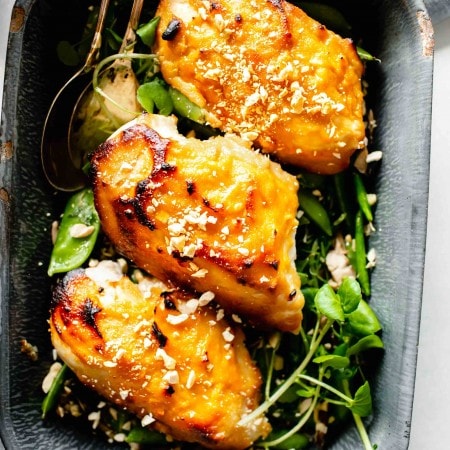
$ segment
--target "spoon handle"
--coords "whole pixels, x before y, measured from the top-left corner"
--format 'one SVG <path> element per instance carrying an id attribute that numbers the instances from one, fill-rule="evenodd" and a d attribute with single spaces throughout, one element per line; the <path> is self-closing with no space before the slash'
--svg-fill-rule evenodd
<path id="1" fill-rule="evenodd" d="M 130 17 L 124 37 L 120 48 L 119 53 L 126 53 L 131 45 L 133 45 L 135 40 L 135 29 L 137 28 L 139 21 L 143 5 L 144 0 L 134 0 L 132 7 L 131 14 L 130 12 Z"/>
<path id="2" fill-rule="evenodd" d="M 98 51 L 101 47 L 102 33 L 105 19 L 107 11 L 109 6 L 110 0 L 102 0 L 101 3 L 98 15 L 96 27 L 90 49 L 86 58 L 85 63 L 83 67 L 83 71 L 90 70 L 95 63 L 97 56 Z"/>

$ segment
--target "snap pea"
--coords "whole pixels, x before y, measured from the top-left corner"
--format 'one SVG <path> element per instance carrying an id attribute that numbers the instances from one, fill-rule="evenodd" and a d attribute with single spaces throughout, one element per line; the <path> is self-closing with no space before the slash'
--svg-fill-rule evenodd
<path id="1" fill-rule="evenodd" d="M 54 379 L 50 388 L 44 399 L 41 407 L 42 411 L 42 418 L 44 419 L 50 411 L 54 409 L 58 401 L 59 397 L 64 385 L 64 382 L 71 371 L 65 363 L 61 368 Z"/>
<path id="2" fill-rule="evenodd" d="M 342 172 L 333 176 L 334 190 L 341 213 L 345 215 L 345 223 L 348 229 L 353 233 L 354 223 L 354 210 L 353 205 L 350 201 L 351 198 L 353 198 L 353 190 L 352 186 L 349 182 L 348 172 Z"/>
<path id="3" fill-rule="evenodd" d="M 186 96 L 176 89 L 169 87 L 169 93 L 172 99 L 174 110 L 180 115 L 196 122 L 200 123 L 204 123 L 205 121 L 204 115 L 202 109 L 197 105 L 190 101 Z"/>
<path id="4" fill-rule="evenodd" d="M 317 198 L 311 193 L 304 190 L 300 190 L 298 194 L 299 199 L 300 207 L 308 217 L 311 220 L 324 232 L 331 237 L 333 233 L 332 227 L 327 211 Z"/>
<path id="5" fill-rule="evenodd" d="M 361 210 L 368 221 L 371 222 L 373 221 L 373 216 L 369 202 L 367 196 L 367 192 L 362 179 L 358 172 L 354 172 L 353 176 L 356 194 L 357 201 Z"/>
<path id="6" fill-rule="evenodd" d="M 167 439 L 164 435 L 154 430 L 144 427 L 138 426 L 131 429 L 128 435 L 127 434 L 126 442 L 147 445 L 153 444 L 154 445 L 162 445 L 167 444 Z"/>
<path id="7" fill-rule="evenodd" d="M 360 283 L 362 292 L 369 297 L 371 291 L 370 287 L 370 283 L 368 271 L 366 267 L 366 253 L 365 244 L 364 227 L 362 213 L 360 209 L 356 214 L 355 225 L 355 256 L 354 260 L 356 265 L 355 269 L 357 273 L 358 279 Z"/>
<path id="8" fill-rule="evenodd" d="M 55 243 L 52 252 L 48 269 L 49 276 L 59 273 L 67 272 L 81 266 L 87 259 L 93 250 L 100 228 L 100 221 L 94 205 L 94 199 L 92 190 L 89 187 L 72 195 L 66 205 Z"/>

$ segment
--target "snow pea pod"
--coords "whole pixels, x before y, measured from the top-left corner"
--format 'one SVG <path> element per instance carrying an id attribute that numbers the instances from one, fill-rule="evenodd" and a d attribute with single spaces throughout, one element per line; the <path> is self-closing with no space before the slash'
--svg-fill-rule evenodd
<path id="1" fill-rule="evenodd" d="M 46 417 L 48 413 L 54 409 L 58 401 L 59 397 L 61 393 L 66 379 L 70 373 L 70 370 L 65 363 L 61 368 L 53 381 L 49 391 L 44 399 L 41 407 L 42 411 L 42 418 Z"/>
<path id="2" fill-rule="evenodd" d="M 48 269 L 49 276 L 59 273 L 64 273 L 79 267 L 85 262 L 90 255 L 94 247 L 100 228 L 100 221 L 94 205 L 94 199 L 92 190 L 89 187 L 72 195 L 66 205 L 61 223 L 58 232 L 55 244 L 53 248 Z"/>
<path id="3" fill-rule="evenodd" d="M 349 231 L 353 233 L 354 225 L 354 216 L 353 193 L 353 187 L 349 181 L 348 172 L 342 172 L 333 176 L 334 190 L 340 210 L 345 216 L 345 223 Z"/>
<path id="4" fill-rule="evenodd" d="M 357 200 L 360 207 L 366 218 L 369 222 L 373 222 L 373 216 L 370 205 L 368 200 L 366 188 L 365 187 L 361 176 L 356 172 L 354 172 L 354 181 L 356 193 Z"/>
<path id="5" fill-rule="evenodd" d="M 366 265 L 366 253 L 365 244 L 364 227 L 362 213 L 360 209 L 356 214 L 355 225 L 355 268 L 357 273 L 358 279 L 360 283 L 362 292 L 367 296 L 369 296 L 371 291 L 370 287 L 370 283 L 368 271 Z"/>
<path id="6" fill-rule="evenodd" d="M 197 105 L 190 101 L 186 96 L 176 89 L 169 87 L 168 91 L 172 100 L 174 109 L 178 114 L 191 120 L 198 123 L 205 123 L 205 118 L 202 109 Z"/>
<path id="7" fill-rule="evenodd" d="M 148 428 L 146 427 L 138 426 L 133 428 L 132 428 L 126 438 L 126 442 L 147 445 L 153 444 L 154 445 L 162 445 L 167 444 L 167 440 L 164 434 L 162 434 L 154 430 Z"/>
<path id="8" fill-rule="evenodd" d="M 332 227 L 327 211 L 317 198 L 311 193 L 304 190 L 300 190 L 298 194 L 300 207 L 309 218 L 324 232 L 329 236 L 333 235 Z"/>

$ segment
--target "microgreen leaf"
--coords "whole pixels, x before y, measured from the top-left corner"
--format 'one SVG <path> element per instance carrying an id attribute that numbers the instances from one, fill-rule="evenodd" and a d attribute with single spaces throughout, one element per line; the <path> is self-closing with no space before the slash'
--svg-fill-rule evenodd
<path id="1" fill-rule="evenodd" d="M 332 320 L 344 321 L 344 312 L 341 305 L 340 300 L 338 296 L 334 291 L 330 285 L 326 284 L 319 289 L 316 295 L 314 300 L 317 310 L 328 318 Z"/>
<path id="2" fill-rule="evenodd" d="M 374 335 L 369 335 L 362 338 L 355 344 L 348 349 L 347 355 L 350 356 L 357 354 L 365 350 L 372 348 L 385 348 L 382 340 L 379 336 L 372 334 Z"/>
<path id="3" fill-rule="evenodd" d="M 152 98 L 149 94 L 148 89 L 144 83 L 143 85 L 142 85 L 138 88 L 137 93 L 137 99 L 139 103 L 144 109 L 145 111 L 149 113 L 153 113 L 154 107 L 154 102 Z"/>
<path id="4" fill-rule="evenodd" d="M 308 437 L 303 434 L 297 433 L 290 436 L 279 443 L 269 447 L 280 450 L 302 449 L 308 446 L 310 442 Z M 269 435 L 268 439 L 273 440 L 277 440 L 290 430 L 278 430 L 280 431 L 273 432 Z"/>
<path id="5" fill-rule="evenodd" d="M 360 59 L 368 61 L 375 61 L 380 62 L 380 59 L 374 56 L 364 49 L 358 46 L 357 49 L 358 57 L 359 55 Z"/>
<path id="6" fill-rule="evenodd" d="M 337 292 L 340 297 L 343 310 L 346 315 L 356 310 L 362 297 L 361 290 L 359 283 L 353 278 L 345 278 L 342 283 Z"/>
<path id="7" fill-rule="evenodd" d="M 141 26 L 136 30 L 136 34 L 140 37 L 143 43 L 148 46 L 151 47 L 154 43 L 157 26 L 160 20 L 160 17 L 155 17 L 147 23 Z"/>
<path id="8" fill-rule="evenodd" d="M 347 356 L 348 344 L 344 342 L 336 346 L 333 352 L 334 355 Z"/>
<path id="9" fill-rule="evenodd" d="M 381 330 L 381 325 L 377 317 L 374 312 L 368 304 L 368 303 L 361 299 L 357 309 L 347 316 L 348 323 L 348 327 L 350 331 L 356 334 L 365 336 L 374 334 Z"/>
<path id="10" fill-rule="evenodd" d="M 349 358 L 344 356 L 330 354 L 328 355 L 324 355 L 316 357 L 313 361 L 314 362 L 318 364 L 323 364 L 324 367 L 331 367 L 335 369 L 340 369 L 344 368 L 348 366 L 350 362 Z"/>
<path id="11" fill-rule="evenodd" d="M 315 394 L 315 389 L 311 388 L 309 389 L 303 388 L 298 390 L 297 389 L 296 393 L 298 397 L 306 398 L 310 398 L 314 396 Z"/>
<path id="12" fill-rule="evenodd" d="M 137 98 L 140 104 L 146 109 L 145 105 L 150 106 L 150 99 L 159 110 L 159 114 L 164 115 L 168 115 L 172 112 L 173 108 L 173 104 L 170 96 L 168 92 L 165 88 L 164 83 L 158 79 L 155 79 L 147 83 L 142 84 L 138 89 L 137 94 Z"/>
<path id="13" fill-rule="evenodd" d="M 372 410 L 372 401 L 370 387 L 369 383 L 366 381 L 363 385 L 359 387 L 355 394 L 353 401 L 347 405 L 352 412 L 362 417 L 365 417 L 371 414 Z"/>
<path id="14" fill-rule="evenodd" d="M 357 366 L 349 366 L 338 372 L 334 374 L 338 380 L 349 380 L 353 378 L 357 374 L 358 368 Z"/>

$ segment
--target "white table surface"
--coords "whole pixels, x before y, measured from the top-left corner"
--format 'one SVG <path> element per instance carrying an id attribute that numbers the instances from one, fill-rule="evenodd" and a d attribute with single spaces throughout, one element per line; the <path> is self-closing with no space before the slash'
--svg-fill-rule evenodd
<path id="1" fill-rule="evenodd" d="M 446 194 L 450 192 L 450 19 L 435 25 L 435 57 L 432 138 L 431 146 L 430 189 L 428 227 L 427 246 L 423 300 L 415 395 L 409 450 L 447 450 L 450 446 L 450 356 L 450 352 L 447 345 L 450 341 L 450 297 L 447 283 L 450 277 L 449 267 L 446 261 L 450 251 L 450 201 Z M 3 91 L 4 67 L 10 16 L 14 0 L 0 0 L 0 105 Z"/>

